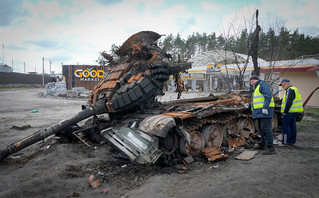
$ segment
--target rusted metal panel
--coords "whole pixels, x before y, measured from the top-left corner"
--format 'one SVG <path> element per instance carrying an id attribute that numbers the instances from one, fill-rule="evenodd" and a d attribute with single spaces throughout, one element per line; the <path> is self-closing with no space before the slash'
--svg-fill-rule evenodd
<path id="1" fill-rule="evenodd" d="M 209 160 L 214 162 L 215 161 L 222 159 L 228 158 L 228 154 L 223 153 L 220 148 L 214 147 L 206 147 L 202 149 L 201 150 L 201 151 Z"/>
<path id="2" fill-rule="evenodd" d="M 120 69 L 123 70 L 128 70 L 130 68 L 130 64 L 128 63 L 124 63 Z"/>
<path id="3" fill-rule="evenodd" d="M 107 91 L 106 93 L 105 91 L 105 96 L 107 99 L 111 98 L 113 92 L 111 91 Z"/>
<path id="4" fill-rule="evenodd" d="M 104 78 L 108 80 L 111 79 L 112 73 L 108 73 L 106 77 Z"/>
<path id="5" fill-rule="evenodd" d="M 247 145 L 247 143 L 244 137 L 242 136 L 240 136 L 236 138 L 232 137 L 229 137 L 227 140 L 229 146 L 232 147 L 241 147 Z"/>
<path id="6" fill-rule="evenodd" d="M 116 86 L 116 82 L 118 81 L 112 81 L 109 88 L 110 89 L 114 88 Z"/>
<path id="7" fill-rule="evenodd" d="M 106 107 L 109 113 L 110 112 L 115 112 L 115 111 L 112 105 L 114 105 L 110 102 L 108 102 L 106 103 Z"/>
<path id="8" fill-rule="evenodd" d="M 169 113 L 162 114 L 160 115 L 167 116 L 177 118 L 182 119 L 182 120 L 187 118 L 194 117 L 196 116 L 191 113 L 187 112 L 171 112 Z"/>
<path id="9" fill-rule="evenodd" d="M 128 81 L 129 84 L 130 82 L 131 84 L 132 80 L 133 82 L 136 76 L 134 75 L 132 76 L 131 77 Z"/>
<path id="10" fill-rule="evenodd" d="M 137 81 L 140 79 L 143 74 L 141 71 L 139 74 L 138 72 L 138 74 L 135 78 L 134 80 Z"/>
<path id="11" fill-rule="evenodd" d="M 242 129 L 240 132 L 242 136 L 246 139 L 248 139 L 252 136 L 250 136 L 251 132 L 246 130 Z"/>
<path id="12" fill-rule="evenodd" d="M 183 161 L 184 164 L 189 164 L 193 162 L 194 160 L 195 159 L 191 156 L 188 156 L 184 158 Z"/>
<path id="13" fill-rule="evenodd" d="M 106 81 L 105 84 L 102 85 L 103 90 L 104 89 L 108 89 L 108 88 L 111 83 L 111 81 Z"/>
<path id="14" fill-rule="evenodd" d="M 113 75 L 111 79 L 109 80 L 117 80 L 121 77 L 123 72 L 122 71 L 118 71 L 118 72 L 113 73 Z"/>
<path id="15" fill-rule="evenodd" d="M 171 128 L 175 127 L 176 125 L 175 121 L 173 117 L 169 117 L 161 115 L 155 115 L 157 116 L 152 116 L 148 117 L 141 122 L 139 126 L 139 129 L 149 134 L 155 135 L 161 137 L 165 137 L 168 132 Z"/>

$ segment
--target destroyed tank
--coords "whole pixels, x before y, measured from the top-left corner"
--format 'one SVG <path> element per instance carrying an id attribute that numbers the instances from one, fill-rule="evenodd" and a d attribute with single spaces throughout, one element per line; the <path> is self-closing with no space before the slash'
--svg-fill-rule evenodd
<path id="1" fill-rule="evenodd" d="M 162 35 L 151 31 L 143 31 L 130 36 L 115 53 L 117 58 L 104 52 L 100 53 L 108 62 L 104 76 L 92 90 L 87 104 L 82 107 L 82 111 L 47 128 L 38 131 L 32 135 L 10 145 L 5 149 L 0 151 L 0 160 L 5 159 L 8 155 L 12 154 L 53 134 L 70 138 L 79 138 L 79 133 L 84 133 L 91 141 L 102 142 L 106 140 L 111 143 L 122 152 L 131 160 L 143 164 L 151 164 L 159 161 L 169 164 L 180 156 L 191 156 L 199 154 L 205 148 L 217 148 L 233 146 L 229 141 L 229 137 L 234 137 L 238 140 L 242 135 L 244 129 L 248 132 L 248 136 L 255 131 L 255 126 L 252 120 L 250 111 L 246 105 L 250 100 L 233 92 L 218 97 L 212 96 L 203 98 L 180 100 L 164 103 L 159 103 L 155 98 L 164 94 L 163 89 L 166 82 L 173 74 L 176 86 L 177 98 L 179 98 L 184 88 L 179 73 L 184 72 L 191 67 L 191 63 L 183 62 L 173 62 L 172 56 L 159 47 L 156 42 Z M 77 122 L 91 117 L 84 126 L 78 126 Z M 218 152 L 218 156 L 224 156 L 223 152 Z M 210 158 L 209 151 L 205 155 Z"/>

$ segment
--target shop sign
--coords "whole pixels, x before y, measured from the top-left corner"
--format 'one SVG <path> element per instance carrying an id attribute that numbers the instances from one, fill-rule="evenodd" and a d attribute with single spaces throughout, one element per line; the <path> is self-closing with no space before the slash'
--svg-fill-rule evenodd
<path id="1" fill-rule="evenodd" d="M 89 68 L 85 69 L 76 69 L 74 73 L 75 77 L 80 78 L 80 81 L 99 81 L 104 75 L 104 71 L 102 70 L 97 70 L 93 68 Z"/>

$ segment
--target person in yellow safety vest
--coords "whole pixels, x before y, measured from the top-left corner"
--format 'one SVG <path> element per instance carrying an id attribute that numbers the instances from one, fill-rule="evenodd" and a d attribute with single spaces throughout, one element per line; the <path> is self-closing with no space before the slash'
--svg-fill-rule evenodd
<path id="1" fill-rule="evenodd" d="M 252 116 L 253 119 L 257 119 L 259 128 L 261 135 L 261 137 L 257 147 L 254 148 L 260 150 L 266 150 L 261 153 L 265 155 L 276 154 L 273 142 L 272 125 L 272 118 L 274 114 L 274 108 L 275 106 L 270 87 L 266 82 L 260 79 L 257 75 L 252 75 L 250 79 L 251 84 L 254 88 L 253 99 L 251 104 Z"/>
<path id="2" fill-rule="evenodd" d="M 283 135 L 282 144 L 285 145 L 294 145 L 296 142 L 297 131 L 296 124 L 296 119 L 297 113 L 302 112 L 303 112 L 303 104 L 300 92 L 299 91 L 296 87 L 290 84 L 290 80 L 288 79 L 283 79 L 279 85 L 283 87 L 286 91 L 282 100 L 281 110 L 283 122 Z"/>

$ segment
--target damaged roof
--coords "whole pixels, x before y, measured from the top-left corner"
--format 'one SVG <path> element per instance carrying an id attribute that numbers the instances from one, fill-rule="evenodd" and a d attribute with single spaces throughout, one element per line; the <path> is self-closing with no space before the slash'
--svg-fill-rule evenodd
<path id="1" fill-rule="evenodd" d="M 218 50 L 210 50 L 197 55 L 187 61 L 192 62 L 192 68 L 187 72 L 192 73 L 206 73 L 208 69 L 214 71 L 218 71 L 223 68 L 223 65 L 236 64 L 241 64 L 246 63 L 246 60 L 248 55 L 236 53 L 230 52 L 232 51 Z M 258 58 L 258 62 L 265 62 L 265 60 Z M 253 58 L 249 57 L 248 63 L 252 63 L 252 59 Z"/>

